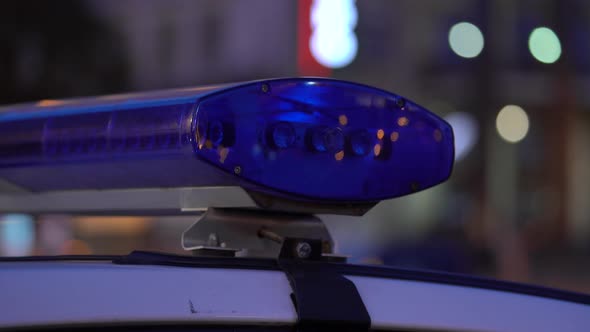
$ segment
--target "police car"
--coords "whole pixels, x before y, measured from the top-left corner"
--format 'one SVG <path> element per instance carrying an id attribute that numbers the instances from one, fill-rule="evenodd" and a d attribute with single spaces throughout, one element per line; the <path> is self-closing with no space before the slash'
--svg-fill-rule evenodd
<path id="1" fill-rule="evenodd" d="M 378 202 L 426 189 L 445 181 L 451 174 L 454 156 L 452 129 L 445 121 L 413 102 L 388 92 L 355 83 L 319 78 L 288 78 L 188 89 L 9 106 L 0 110 L 0 212 L 95 214 L 198 215 L 200 219 L 180 236 L 186 256 L 137 251 L 124 256 L 69 256 L 0 258 L 0 329 L 138 330 L 245 331 L 370 331 L 588 331 L 590 327 L 590 296 L 558 290 L 460 275 L 348 264 L 345 257 L 334 252 L 334 244 L 318 214 L 362 215 Z"/>

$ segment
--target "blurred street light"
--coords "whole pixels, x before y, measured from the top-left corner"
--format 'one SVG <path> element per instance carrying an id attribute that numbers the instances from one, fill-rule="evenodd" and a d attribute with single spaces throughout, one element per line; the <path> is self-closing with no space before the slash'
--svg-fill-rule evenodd
<path id="1" fill-rule="evenodd" d="M 452 50 L 458 55 L 465 58 L 473 58 L 478 56 L 482 51 L 484 47 L 484 36 L 478 27 L 471 23 L 465 22 L 461 22 L 454 25 L 449 32 L 449 43 Z"/>
<path id="2" fill-rule="evenodd" d="M 350 64 L 356 56 L 358 47 L 358 43 L 357 38 L 354 32 L 357 22 L 357 10 L 354 0 L 337 1 L 327 0 L 315 0 L 311 9 L 311 17 L 312 33 L 309 45 L 312 54 L 317 61 L 324 66 L 330 68 L 341 68 Z"/>
<path id="3" fill-rule="evenodd" d="M 527 135 L 529 128 L 529 120 L 527 114 L 521 107 L 514 105 L 507 105 L 499 111 L 496 121 L 496 127 L 499 134 L 503 139 L 510 143 L 516 143 L 522 140 Z"/>
<path id="4" fill-rule="evenodd" d="M 35 232 L 33 219 L 30 216 L 21 214 L 10 214 L 0 217 L 0 255 L 5 256 L 25 256 L 30 255 L 33 251 L 35 243 Z"/>
<path id="5" fill-rule="evenodd" d="M 560 57 L 562 51 L 560 41 L 558 37 L 553 30 L 545 27 L 540 27 L 533 30 L 529 38 L 529 49 L 534 58 L 540 62 L 548 64 L 556 62 Z"/>
<path id="6" fill-rule="evenodd" d="M 451 126 L 453 128 L 455 144 L 455 160 L 458 161 L 465 157 L 473 148 L 477 140 L 479 128 L 476 120 L 473 115 L 465 112 L 453 112 L 443 117 Z"/>

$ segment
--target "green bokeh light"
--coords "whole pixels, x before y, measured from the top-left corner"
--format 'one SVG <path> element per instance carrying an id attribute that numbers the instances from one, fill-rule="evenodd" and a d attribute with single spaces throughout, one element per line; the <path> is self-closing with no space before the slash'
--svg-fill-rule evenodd
<path id="1" fill-rule="evenodd" d="M 549 64 L 557 61 L 562 53 L 561 46 L 558 36 L 550 29 L 545 27 L 540 27 L 533 30 L 529 38 L 529 49 L 534 58 L 540 62 Z"/>

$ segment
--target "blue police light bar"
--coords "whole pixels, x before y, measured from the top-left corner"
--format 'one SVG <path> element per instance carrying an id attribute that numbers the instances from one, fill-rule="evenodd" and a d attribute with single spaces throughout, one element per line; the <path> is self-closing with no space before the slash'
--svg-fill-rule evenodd
<path id="1" fill-rule="evenodd" d="M 246 190 L 299 201 L 318 202 L 373 202 L 405 195 L 439 184 L 450 176 L 454 158 L 453 133 L 449 124 L 424 108 L 400 96 L 360 84 L 321 78 L 284 78 L 218 86 L 72 100 L 42 101 L 35 104 L 10 106 L 0 109 L 0 179 L 31 192 L 150 188 L 171 188 L 238 185 Z"/>

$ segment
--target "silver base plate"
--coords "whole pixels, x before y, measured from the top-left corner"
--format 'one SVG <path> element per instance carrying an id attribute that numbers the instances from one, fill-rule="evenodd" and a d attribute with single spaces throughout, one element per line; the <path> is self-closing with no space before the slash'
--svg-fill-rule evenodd
<path id="1" fill-rule="evenodd" d="M 259 230 L 264 229 L 286 237 L 317 239 L 323 240 L 324 253 L 331 253 L 334 247 L 334 243 L 326 227 L 320 219 L 312 215 L 280 213 L 258 210 L 236 209 L 223 209 L 211 208 L 182 234 L 182 247 L 186 250 L 197 251 L 204 247 L 210 248 L 215 247 L 225 251 L 229 248 L 240 249 L 235 255 L 239 256 L 276 258 L 280 254 L 281 244 L 259 236 Z"/>

